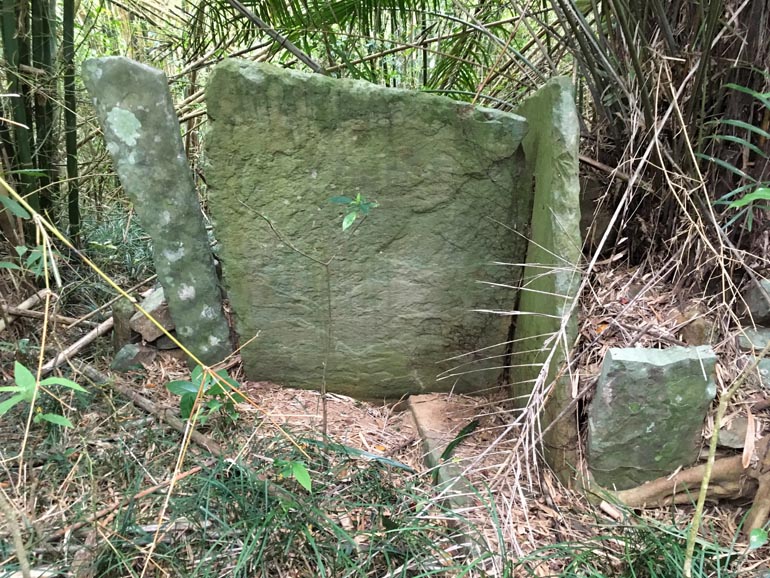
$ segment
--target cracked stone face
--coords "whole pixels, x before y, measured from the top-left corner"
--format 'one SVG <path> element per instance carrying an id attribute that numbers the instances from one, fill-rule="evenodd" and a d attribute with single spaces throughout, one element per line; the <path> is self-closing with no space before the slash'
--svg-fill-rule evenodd
<path id="1" fill-rule="evenodd" d="M 480 360 L 505 349 L 472 352 L 506 342 L 510 317 L 476 313 L 473 309 L 511 310 L 515 293 L 481 283 L 514 283 L 516 268 L 498 263 L 523 262 L 526 248 L 523 238 L 510 230 L 524 231 L 531 212 L 531 196 L 514 194 L 521 169 L 520 142 L 527 128 L 526 121 L 517 115 L 477 108 L 440 97 L 284 70 L 232 59 L 215 68 L 206 94 L 211 124 L 206 143 L 210 207 L 221 249 L 223 272 L 242 343 L 259 333 L 259 337 L 241 352 L 249 378 L 317 389 L 324 378 L 329 389 L 362 398 L 396 398 L 408 392 L 444 390 L 467 391 L 495 385 L 499 376 L 500 359 Z M 363 201 L 379 203 L 343 233 L 341 223 L 350 208 L 329 201 L 334 197 L 360 195 Z M 450 379 L 438 379 L 442 372 L 456 366 Z"/>

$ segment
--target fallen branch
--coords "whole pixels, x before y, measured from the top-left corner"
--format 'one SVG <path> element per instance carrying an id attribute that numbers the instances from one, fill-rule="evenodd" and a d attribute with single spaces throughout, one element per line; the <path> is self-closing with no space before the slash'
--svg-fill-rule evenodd
<path id="1" fill-rule="evenodd" d="M 690 504 L 695 501 L 707 466 L 702 464 L 695 467 L 685 469 L 670 477 L 662 477 L 635 488 L 616 492 L 612 494 L 623 504 L 631 508 L 653 508 L 667 506 L 673 504 Z M 708 493 L 708 500 L 712 502 L 722 499 L 735 499 L 752 495 L 758 486 L 745 476 L 740 455 L 715 461 Z"/>
<path id="2" fill-rule="evenodd" d="M 59 365 L 81 350 L 100 336 L 103 335 L 112 329 L 114 321 L 112 317 L 100 324 L 95 328 L 50 360 L 44 364 L 41 370 L 41 375 L 45 375 L 49 373 Z"/>
<path id="3" fill-rule="evenodd" d="M 46 313 L 44 312 L 34 310 L 30 310 L 17 307 L 0 307 L 0 313 L 7 314 L 9 319 L 13 319 L 17 317 L 26 317 L 36 319 L 42 319 L 46 318 Z M 75 325 L 79 323 L 92 327 L 96 327 L 97 323 L 88 321 L 81 321 L 80 319 L 54 314 L 48 314 L 47 317 L 61 323 Z"/>
<path id="4" fill-rule="evenodd" d="M 710 474 L 710 479 L 705 499 L 712 502 L 724 499 L 752 498 L 752 505 L 743 528 L 745 534 L 764 526 L 770 513 L 770 435 L 766 435 L 758 442 L 752 463 L 747 469 L 743 467 L 742 456 L 734 456 L 714 461 Z M 698 493 L 703 479 L 707 472 L 707 463 L 681 471 L 670 477 L 659 478 L 632 489 L 608 493 L 626 506 L 632 508 L 645 508 L 662 507 L 674 504 L 691 504 Z"/>
<path id="5" fill-rule="evenodd" d="M 181 433 L 185 432 L 187 425 L 186 421 L 180 419 L 170 413 L 171 409 L 161 407 L 138 393 L 130 387 L 121 384 L 82 361 L 73 361 L 74 367 L 94 383 L 102 384 L 107 383 L 114 389 L 129 399 L 137 406 L 166 423 Z M 191 431 L 190 439 L 210 452 L 214 456 L 219 458 L 224 457 L 224 452 L 216 442 L 207 436 L 197 431 Z"/>
<path id="6" fill-rule="evenodd" d="M 17 305 L 15 309 L 20 310 L 27 310 L 41 302 L 45 296 L 49 293 L 49 289 L 41 289 L 40 291 Z M 3 311 L 4 315 L 0 317 L 0 333 L 17 318 L 10 314 L 9 313 L 6 319 L 4 310 Z"/>

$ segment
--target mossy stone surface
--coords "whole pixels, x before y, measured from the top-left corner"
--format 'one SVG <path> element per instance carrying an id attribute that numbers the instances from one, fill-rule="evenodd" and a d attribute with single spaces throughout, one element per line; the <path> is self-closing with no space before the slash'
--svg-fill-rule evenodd
<path id="1" fill-rule="evenodd" d="M 180 339 L 203 363 L 214 364 L 228 356 L 232 350 L 228 326 L 222 308 L 222 297 L 196 191 L 184 151 L 178 122 L 168 87 L 168 80 L 163 72 L 123 57 L 106 57 L 87 60 L 83 65 L 82 74 L 104 133 L 104 137 L 122 186 L 132 201 L 143 227 L 152 238 L 155 267 Z"/>
<path id="2" fill-rule="evenodd" d="M 565 484 L 573 477 L 577 466 L 578 434 L 574 419 L 564 413 L 572 401 L 572 384 L 565 363 L 578 330 L 574 306 L 581 278 L 580 265 L 582 257 L 581 247 L 578 166 L 579 119 L 572 94 L 572 86 L 569 78 L 553 78 L 519 107 L 518 112 L 528 119 L 531 127 L 523 142 L 525 161 L 518 195 L 533 195 L 532 215 L 528 233 L 526 267 L 516 269 L 521 278 L 521 289 L 511 361 L 512 392 L 521 405 L 526 404 L 536 384 L 539 395 L 548 390 L 548 400 L 543 409 L 543 427 L 549 427 L 544 439 L 545 456 L 549 464 Z"/>
<path id="3" fill-rule="evenodd" d="M 611 348 L 606 356 L 589 411 L 588 458 L 590 469 L 597 483 L 610 489 L 624 490 L 674 472 L 677 468 L 690 466 L 698 457 L 703 424 L 708 408 L 716 393 L 714 378 L 716 355 L 709 345 L 693 347 L 673 347 L 663 350 L 636 348 Z"/>
<path id="4" fill-rule="evenodd" d="M 501 358 L 488 359 L 491 350 L 479 351 L 507 341 L 509 317 L 478 313 L 473 310 L 511 310 L 515 301 L 515 292 L 482 283 L 512 283 L 512 268 L 495 262 L 521 262 L 525 256 L 524 232 L 531 216 L 531 194 L 514 195 L 522 169 L 521 141 L 528 123 L 517 115 L 474 107 L 445 98 L 296 72 L 232 59 L 215 68 L 206 91 L 211 126 L 206 139 L 209 203 L 221 249 L 223 273 L 242 342 L 257 336 L 241 353 L 248 378 L 318 389 L 325 380 L 328 389 L 361 398 L 397 398 L 408 393 L 443 390 L 476 391 L 495 385 L 500 375 Z M 344 233 L 341 224 L 347 208 L 329 201 L 337 196 L 357 197 L 380 204 Z M 441 373 L 462 364 L 444 380 Z"/>

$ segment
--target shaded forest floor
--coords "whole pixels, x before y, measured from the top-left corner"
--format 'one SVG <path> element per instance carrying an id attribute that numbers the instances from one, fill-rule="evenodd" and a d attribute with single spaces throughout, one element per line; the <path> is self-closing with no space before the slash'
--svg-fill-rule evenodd
<path id="1" fill-rule="evenodd" d="M 32 412 L 53 411 L 71 419 L 73 429 L 30 423 L 29 405 L 19 405 L 1 418 L 3 478 L 0 485 L 19 516 L 33 569 L 75 576 L 314 576 L 325 571 L 331 576 L 671 576 L 682 565 L 685 533 L 694 511 L 689 505 L 633 512 L 589 503 L 581 493 L 562 487 L 514 426 L 517 411 L 505 387 L 484 396 L 434 395 L 442 403 L 446 439 L 455 440 L 471 421 L 480 425 L 446 457 L 462 471 L 472 489 L 460 506 L 435 487 L 414 420 L 404 404 L 371 404 L 332 394 L 327 397 L 326 437 L 322 434 L 324 413 L 320 394 L 243 380 L 237 358 L 227 368 L 252 403 L 239 405 L 234 425 L 221 415 L 196 430 L 220 449 L 217 456 L 163 420 L 178 413 L 179 401 L 164 385 L 190 376 L 187 367 L 174 355 L 162 353 L 142 371 L 110 376 L 112 383 L 99 383 L 77 363 L 60 371 L 85 386 L 89 394 L 42 395 Z M 599 264 L 580 312 L 580 339 L 574 354 L 582 420 L 604 355 L 609 347 L 713 344 L 732 377 L 748 362 L 720 320 L 718 300 L 693 297 L 660 281 L 655 267 L 627 269 L 609 262 Z M 767 546 L 751 552 L 739 534 L 748 503 L 720 503 L 709 506 L 699 542 L 698 576 L 760 575 L 768 561 Z M 13 359 L 34 367 L 40 320 L 19 319 L 9 327 L 2 356 L 3 381 L 10 382 Z M 758 379 L 749 381 L 732 402 L 728 421 L 769 398 Z M 111 354 L 109 338 L 103 337 L 78 356 L 106 375 Z M 80 325 L 72 329 L 56 320 L 51 335 L 58 351 L 90 328 Z M 16 569 L 12 542 L 4 536 L 1 568 Z M 155 404 L 151 414 L 131 402 L 121 389 Z M 765 431 L 766 410 L 755 411 L 757 436 Z M 711 414 L 703 432 L 706 441 L 714 427 Z M 19 303 L 26 296 L 20 291 L 6 301 Z"/>

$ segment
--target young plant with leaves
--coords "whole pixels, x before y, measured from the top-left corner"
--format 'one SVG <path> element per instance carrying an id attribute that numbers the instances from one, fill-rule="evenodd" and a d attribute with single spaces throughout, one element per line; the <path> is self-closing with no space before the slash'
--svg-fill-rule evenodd
<path id="1" fill-rule="evenodd" d="M 49 377 L 38 382 L 34 374 L 26 367 L 19 362 L 15 362 L 14 369 L 14 379 L 15 385 L 0 387 L 0 392 L 13 393 L 11 397 L 0 402 L 0 416 L 5 414 L 18 404 L 25 403 L 33 405 L 38 398 L 40 388 L 52 397 L 56 397 L 54 393 L 46 389 L 51 386 L 59 386 L 82 393 L 87 393 L 85 389 L 76 383 L 68 379 L 59 377 Z M 64 416 L 54 413 L 45 413 L 37 406 L 33 422 L 38 423 L 44 421 L 64 427 L 73 427 L 72 422 Z"/>
<path id="2" fill-rule="evenodd" d="M 351 227 L 359 216 L 364 218 L 370 214 L 370 210 L 379 206 L 376 201 L 367 201 L 361 193 L 358 193 L 354 199 L 346 196 L 337 196 L 330 199 L 331 203 L 346 205 L 347 211 L 342 222 L 342 230 L 345 231 Z"/>
<path id="3" fill-rule="evenodd" d="M 238 403 L 245 401 L 245 397 L 238 392 L 239 385 L 235 380 L 228 376 L 226 370 L 220 370 L 215 373 L 204 369 L 200 366 L 196 366 L 192 371 L 190 380 L 178 380 L 170 382 L 166 386 L 171 393 L 181 396 L 180 403 L 180 414 L 183 419 L 190 419 L 193 415 L 196 400 L 200 397 L 202 401 L 196 420 L 202 425 L 206 424 L 211 418 L 218 414 L 224 415 L 232 424 L 237 421 L 239 414 L 235 406 Z"/>

